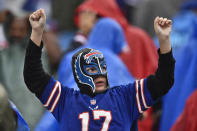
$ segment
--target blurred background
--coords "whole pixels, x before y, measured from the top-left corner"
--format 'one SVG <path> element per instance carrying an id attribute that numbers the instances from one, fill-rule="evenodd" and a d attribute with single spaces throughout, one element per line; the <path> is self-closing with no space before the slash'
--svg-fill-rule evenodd
<path id="1" fill-rule="evenodd" d="M 71 56 L 77 50 L 84 47 L 89 47 L 101 50 L 104 54 L 107 60 L 110 85 L 125 84 L 147 76 L 155 72 L 157 68 L 158 54 L 157 56 L 158 41 L 154 34 L 153 21 L 156 16 L 166 17 L 173 20 L 173 25 L 171 35 L 171 42 L 174 56 L 176 60 L 175 71 L 175 82 L 173 88 L 153 107 L 145 112 L 138 121 L 139 131 L 166 131 L 170 130 L 177 131 L 192 131 L 197 130 L 197 102 L 197 95 L 196 91 L 197 85 L 197 0 L 0 0 L 0 83 L 7 93 L 6 100 L 13 104 L 18 109 L 14 112 L 20 113 L 20 120 L 18 115 L 13 115 L 16 119 L 16 123 L 18 123 L 17 130 L 54 131 L 59 130 L 59 125 L 52 115 L 44 109 L 38 99 L 27 89 L 23 79 L 23 71 L 25 51 L 31 31 L 31 27 L 28 20 L 29 15 L 34 11 L 41 8 L 45 10 L 47 17 L 47 23 L 44 34 L 43 39 L 45 45 L 42 58 L 43 64 L 46 71 L 49 72 L 64 85 L 72 88 L 76 87 L 71 69 Z M 0 98 L 0 102 L 5 100 Z"/>

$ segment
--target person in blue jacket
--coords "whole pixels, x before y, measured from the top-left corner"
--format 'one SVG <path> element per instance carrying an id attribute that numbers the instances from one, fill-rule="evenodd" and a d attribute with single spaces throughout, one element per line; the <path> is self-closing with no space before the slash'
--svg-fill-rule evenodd
<path id="1" fill-rule="evenodd" d="M 196 50 L 197 46 L 197 14 L 196 16 L 197 8 L 197 1 L 195 0 L 188 0 L 184 2 L 183 2 L 179 13 L 174 17 L 173 22 L 173 26 L 171 36 L 171 40 L 173 51 L 174 56 L 176 59 L 175 74 L 175 78 L 176 80 L 173 86 L 172 90 L 170 90 L 168 94 L 163 98 L 162 113 L 160 125 L 160 130 L 162 131 L 171 130 L 176 122 L 178 121 L 185 108 L 185 105 L 187 100 L 196 89 L 197 87 L 197 54 Z"/>

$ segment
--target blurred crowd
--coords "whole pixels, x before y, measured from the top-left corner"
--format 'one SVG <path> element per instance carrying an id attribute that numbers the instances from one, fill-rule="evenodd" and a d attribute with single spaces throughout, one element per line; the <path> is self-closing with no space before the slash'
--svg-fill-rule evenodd
<path id="1" fill-rule="evenodd" d="M 71 59 L 73 54 L 80 49 L 86 47 L 97 49 L 103 52 L 107 62 L 110 86 L 125 84 L 147 76 L 155 72 L 157 68 L 157 58 L 158 60 L 157 50 L 158 40 L 154 37 L 153 21 L 156 16 L 166 17 L 172 19 L 173 25 L 171 35 L 172 50 L 176 60 L 175 71 L 175 82 L 173 87 L 168 94 L 161 99 L 155 106 L 143 113 L 138 122 L 139 131 L 166 131 L 170 130 L 174 131 L 179 130 L 183 131 L 187 130 L 192 131 L 197 130 L 197 113 L 195 109 L 197 108 L 196 101 L 197 97 L 196 93 L 197 83 L 197 53 L 195 49 L 197 46 L 197 0 L 98 0 L 4 0 L 0 0 L 0 130 L 17 130 L 54 131 L 58 130 L 58 123 L 49 112 L 44 109 L 39 101 L 25 86 L 23 78 L 23 72 L 25 51 L 31 31 L 29 20 L 29 15 L 38 8 L 43 8 L 47 15 L 47 24 L 43 37 L 44 47 L 42 59 L 44 68 L 64 85 L 71 88 L 78 90 L 72 74 Z M 10 122 L 6 122 L 5 118 Z"/>

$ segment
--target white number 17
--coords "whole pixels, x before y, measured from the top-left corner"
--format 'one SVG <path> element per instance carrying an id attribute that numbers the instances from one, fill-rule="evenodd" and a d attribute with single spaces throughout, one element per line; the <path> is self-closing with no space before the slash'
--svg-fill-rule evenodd
<path id="1" fill-rule="evenodd" d="M 110 123 L 112 118 L 111 113 L 110 111 L 98 110 L 93 110 L 93 116 L 94 120 L 99 120 L 101 116 L 102 117 L 105 117 L 105 119 L 103 123 L 101 131 L 108 131 L 109 125 Z M 82 131 L 88 131 L 89 119 L 89 112 L 84 112 L 80 114 L 79 115 L 79 119 L 83 120 L 82 121 Z"/>

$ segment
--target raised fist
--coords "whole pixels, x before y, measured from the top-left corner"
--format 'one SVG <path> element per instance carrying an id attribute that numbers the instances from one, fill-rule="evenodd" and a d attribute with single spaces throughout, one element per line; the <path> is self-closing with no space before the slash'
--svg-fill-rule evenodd
<path id="1" fill-rule="evenodd" d="M 170 34 L 172 26 L 172 21 L 166 18 L 160 17 L 156 17 L 154 21 L 154 26 L 155 32 L 158 38 L 159 39 L 163 40 L 170 36 Z"/>
<path id="2" fill-rule="evenodd" d="M 46 24 L 46 17 L 45 13 L 43 9 L 40 9 L 36 11 L 31 14 L 29 18 L 30 23 L 32 27 L 32 31 L 33 30 L 37 32 L 43 32 L 44 30 L 44 28 Z"/>

